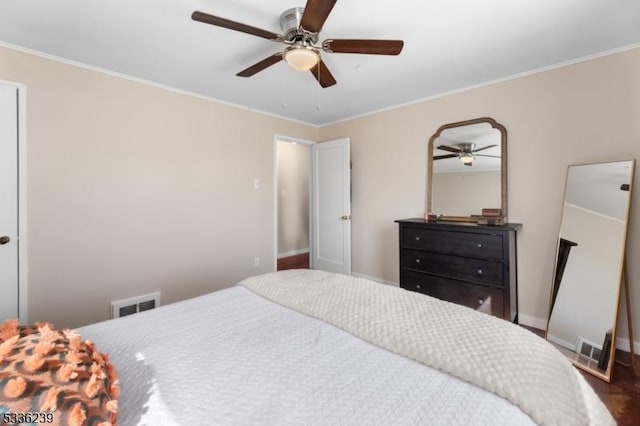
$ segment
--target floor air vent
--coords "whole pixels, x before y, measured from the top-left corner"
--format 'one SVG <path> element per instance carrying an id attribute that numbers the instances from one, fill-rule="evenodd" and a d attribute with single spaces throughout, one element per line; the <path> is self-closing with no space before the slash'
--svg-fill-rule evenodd
<path id="1" fill-rule="evenodd" d="M 599 360 L 601 352 L 601 346 L 595 344 L 587 340 L 580 336 L 578 336 L 576 351 L 582 355 L 594 360 Z"/>
<path id="2" fill-rule="evenodd" d="M 160 293 L 158 292 L 143 295 L 111 302 L 111 314 L 112 318 L 117 318 L 156 308 L 156 307 L 160 306 Z"/>

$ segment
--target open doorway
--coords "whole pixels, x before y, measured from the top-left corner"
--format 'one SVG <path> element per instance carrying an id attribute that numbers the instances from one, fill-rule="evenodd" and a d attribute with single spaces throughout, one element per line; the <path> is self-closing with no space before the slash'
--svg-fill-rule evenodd
<path id="1" fill-rule="evenodd" d="M 311 142 L 281 137 L 276 137 L 276 236 L 277 270 L 309 268 L 310 262 L 310 210 Z"/>

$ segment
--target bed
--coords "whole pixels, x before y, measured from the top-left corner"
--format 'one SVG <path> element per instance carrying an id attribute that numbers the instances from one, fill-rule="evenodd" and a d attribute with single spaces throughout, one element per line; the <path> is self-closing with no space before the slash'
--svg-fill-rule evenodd
<path id="1" fill-rule="evenodd" d="M 416 293 L 354 277 L 309 270 L 291 270 L 252 277 L 231 288 L 123 318 L 102 322 L 78 329 L 79 333 L 109 355 L 119 377 L 118 425 L 260 425 L 267 424 L 520 425 L 547 424 L 603 425 L 616 423 L 589 386 L 564 357 L 542 339 L 517 326 L 500 319 Z"/>

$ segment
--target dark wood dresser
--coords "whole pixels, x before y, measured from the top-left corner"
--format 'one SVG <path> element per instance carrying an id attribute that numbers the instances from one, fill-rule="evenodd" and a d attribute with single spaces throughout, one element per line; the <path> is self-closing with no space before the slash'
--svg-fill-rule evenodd
<path id="1" fill-rule="evenodd" d="M 399 225 L 400 265 L 400 287 L 473 308 L 518 323 L 517 284 L 517 254 L 516 233 L 522 224 L 509 223 L 501 226 L 490 226 L 464 223 L 442 222 L 427 222 L 422 219 L 405 219 L 396 221 Z"/>

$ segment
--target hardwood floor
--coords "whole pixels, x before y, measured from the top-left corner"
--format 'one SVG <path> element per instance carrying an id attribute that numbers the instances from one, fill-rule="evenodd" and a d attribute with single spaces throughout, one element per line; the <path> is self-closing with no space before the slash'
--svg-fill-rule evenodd
<path id="1" fill-rule="evenodd" d="M 616 351 L 616 364 L 613 370 L 613 374 L 611 383 L 607 383 L 583 371 L 583 375 L 591 385 L 613 415 L 619 426 L 631 426 L 640 425 L 640 356 L 635 355 L 635 372 L 630 365 L 630 354 L 627 352 Z M 623 365 L 619 362 L 621 362 L 627 365 Z"/>
<path id="2" fill-rule="evenodd" d="M 277 270 L 298 269 L 309 269 L 309 253 L 304 253 L 306 254 L 302 254 L 283 258 L 279 258 L 277 262 Z"/>
<path id="3" fill-rule="evenodd" d="M 616 363 L 613 372 L 611 383 L 608 383 L 586 372 L 579 370 L 594 390 L 610 411 L 619 426 L 635 426 L 640 425 L 640 356 L 635 355 L 635 372 L 630 365 L 631 358 L 630 353 L 617 350 L 615 359 Z M 544 331 L 528 327 L 524 327 L 542 337 L 544 336 Z"/>

